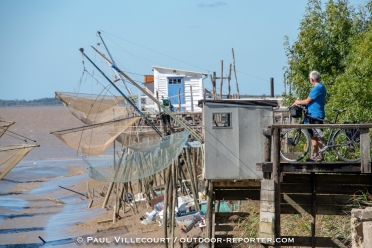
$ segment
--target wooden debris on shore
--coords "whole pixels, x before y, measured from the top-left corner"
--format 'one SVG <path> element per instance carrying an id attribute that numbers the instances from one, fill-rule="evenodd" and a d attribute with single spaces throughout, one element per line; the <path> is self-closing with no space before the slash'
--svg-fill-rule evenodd
<path id="1" fill-rule="evenodd" d="M 58 185 L 59 187 L 70 191 L 83 196 L 87 198 L 89 197 L 85 194 L 83 194 L 79 192 L 69 189 L 65 187 L 64 187 Z"/>
<path id="2" fill-rule="evenodd" d="M 46 199 L 53 202 L 57 204 L 66 204 L 66 203 L 55 198 L 46 197 Z"/>

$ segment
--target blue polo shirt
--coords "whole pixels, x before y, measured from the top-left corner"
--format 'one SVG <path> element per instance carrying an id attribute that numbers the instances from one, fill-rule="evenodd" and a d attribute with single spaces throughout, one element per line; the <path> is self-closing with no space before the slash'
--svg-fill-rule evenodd
<path id="1" fill-rule="evenodd" d="M 325 104 L 326 90 L 325 86 L 321 83 L 318 83 L 317 85 L 312 88 L 310 92 L 308 98 L 309 96 L 312 100 L 308 105 L 308 111 L 309 115 L 314 116 L 312 117 L 324 119 L 325 117 L 325 112 L 324 108 Z"/>

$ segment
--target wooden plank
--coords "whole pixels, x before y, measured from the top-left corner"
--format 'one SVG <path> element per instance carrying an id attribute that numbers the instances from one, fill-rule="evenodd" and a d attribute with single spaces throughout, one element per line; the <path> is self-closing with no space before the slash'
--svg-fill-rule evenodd
<path id="1" fill-rule="evenodd" d="M 260 188 L 261 186 L 261 182 L 262 181 L 258 180 L 253 179 L 255 180 L 236 181 L 226 181 L 228 180 L 220 181 L 213 181 L 212 179 L 213 185 L 213 186 L 215 189 L 222 188 L 233 188 L 237 189 L 252 188 Z"/>
<path id="2" fill-rule="evenodd" d="M 311 186 L 309 183 L 305 184 L 298 183 L 294 184 L 281 184 L 281 189 L 280 193 L 311 193 Z"/>
<path id="3" fill-rule="evenodd" d="M 235 190 L 236 189 L 229 190 L 231 189 L 223 190 L 217 190 L 217 189 L 213 192 L 215 192 L 215 199 L 218 200 L 244 200 L 248 199 L 255 200 L 259 200 L 260 198 L 260 190 L 258 189 L 247 190 L 243 189 L 239 189 Z"/>
<path id="4" fill-rule="evenodd" d="M 318 128 L 322 127 L 323 128 L 328 128 L 345 129 L 349 128 L 358 129 L 356 128 L 363 129 L 367 129 L 372 128 L 372 123 L 358 124 L 330 124 L 324 123 L 322 124 L 274 124 L 270 126 L 270 127 L 274 129 L 281 128 L 281 129 L 296 128 L 307 129 Z"/>
<path id="5" fill-rule="evenodd" d="M 208 181 L 207 182 L 207 195 L 206 214 L 206 234 L 207 238 L 211 238 L 213 237 L 212 235 L 214 223 L 213 220 L 214 209 L 213 203 L 215 196 L 214 197 L 213 187 L 213 183 Z M 210 245 L 209 243 L 207 247 L 211 247 L 211 243 Z"/>
<path id="6" fill-rule="evenodd" d="M 316 163 L 308 162 L 306 163 L 296 163 L 291 164 L 285 163 L 281 163 L 280 168 L 283 173 L 289 172 L 306 173 L 316 172 L 329 173 L 354 173 L 361 172 L 360 163 Z M 262 163 L 256 165 L 256 169 L 263 172 L 273 172 L 273 165 L 269 163 Z"/>
<path id="7" fill-rule="evenodd" d="M 326 205 L 344 206 L 351 203 L 351 199 L 354 197 L 351 195 L 321 195 L 317 194 L 317 206 Z M 311 200 L 311 195 L 309 194 L 287 194 L 288 197 L 298 204 L 302 205 L 307 204 L 309 204 Z M 283 194 L 282 193 L 281 198 L 281 202 L 284 204 L 288 203 Z"/>
<path id="8" fill-rule="evenodd" d="M 365 185 L 346 185 L 328 184 L 320 182 L 316 184 L 316 191 L 321 194 L 335 194 L 350 195 L 368 191 L 369 187 Z"/>
<path id="9" fill-rule="evenodd" d="M 317 194 L 316 187 L 317 183 L 315 179 L 315 173 L 311 173 L 311 187 L 312 191 L 311 200 L 311 213 L 312 217 L 311 224 L 311 235 L 312 241 L 311 239 L 312 248 L 315 248 L 315 240 L 316 222 L 317 203 L 316 194 Z"/>
<path id="10" fill-rule="evenodd" d="M 368 185 L 356 185 L 328 184 L 320 182 L 316 185 L 316 189 L 317 193 L 322 194 L 337 194 L 346 195 L 361 194 L 361 192 L 365 192 L 370 189 Z M 281 187 L 281 193 L 293 194 L 296 193 L 311 193 L 311 185 L 309 184 L 305 184 L 296 183 L 292 184 L 282 184 Z"/>
<path id="11" fill-rule="evenodd" d="M 280 237 L 281 235 L 281 223 L 280 216 L 281 212 L 280 195 L 281 190 L 280 181 L 281 172 L 280 159 L 280 129 L 278 128 L 274 128 L 273 131 L 273 155 L 272 159 L 273 163 L 272 177 L 275 183 L 275 202 L 274 225 L 275 230 L 274 235 L 276 237 Z"/>
<path id="12" fill-rule="evenodd" d="M 361 159 L 361 172 L 364 173 L 371 173 L 371 163 L 370 148 L 370 144 L 369 129 L 360 129 L 360 139 Z"/>
<path id="13" fill-rule="evenodd" d="M 317 206 L 316 214 L 319 215 L 348 215 L 347 210 L 350 210 L 343 207 L 345 206 L 320 205 L 322 206 Z M 281 214 L 303 214 L 302 211 L 299 211 L 299 208 L 295 208 L 295 207 L 289 204 L 286 204 L 282 203 L 281 206 Z M 311 205 L 310 203 L 307 205 L 297 205 L 305 212 L 309 214 L 311 214 Z"/>
<path id="14" fill-rule="evenodd" d="M 370 180 L 370 176 L 368 175 L 358 173 L 356 174 L 316 174 L 315 176 L 315 180 L 321 182 L 325 183 L 348 184 L 360 184 L 367 185 L 371 184 Z M 310 181 L 310 174 L 303 174 L 287 173 L 283 175 L 283 183 L 281 184 L 288 183 L 309 183 Z"/>

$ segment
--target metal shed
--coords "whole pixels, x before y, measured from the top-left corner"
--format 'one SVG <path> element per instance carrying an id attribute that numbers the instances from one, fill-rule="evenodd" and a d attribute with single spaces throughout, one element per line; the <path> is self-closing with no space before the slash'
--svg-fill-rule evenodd
<path id="1" fill-rule="evenodd" d="M 273 108 L 279 104 L 274 100 L 243 100 L 232 99 L 230 100 L 205 100 L 200 102 L 203 103 L 204 149 L 204 157 L 203 178 L 213 180 L 232 180 L 259 179 L 263 178 L 262 172 L 256 172 L 256 163 L 264 161 L 264 136 L 262 131 L 273 123 L 274 119 Z"/>

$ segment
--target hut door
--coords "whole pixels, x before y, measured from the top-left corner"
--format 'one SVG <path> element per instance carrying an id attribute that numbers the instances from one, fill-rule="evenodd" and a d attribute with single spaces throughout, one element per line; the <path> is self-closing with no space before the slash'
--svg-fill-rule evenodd
<path id="1" fill-rule="evenodd" d="M 174 109 L 178 109 L 180 104 L 184 104 L 185 103 L 185 99 L 184 86 L 183 78 L 168 78 L 168 97 L 174 107 Z M 181 107 L 181 108 L 179 111 L 183 112 L 184 111 L 184 107 Z"/>

